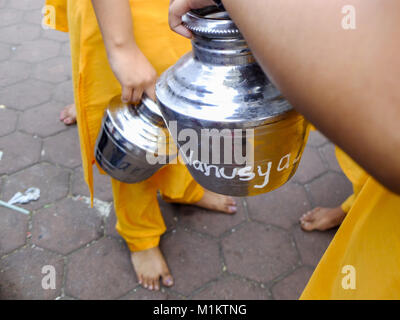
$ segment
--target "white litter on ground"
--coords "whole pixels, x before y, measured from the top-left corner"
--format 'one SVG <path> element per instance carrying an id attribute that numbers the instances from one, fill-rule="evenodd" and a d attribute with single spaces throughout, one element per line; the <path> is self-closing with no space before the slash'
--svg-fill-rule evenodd
<path id="1" fill-rule="evenodd" d="M 1 150 L 0 152 L 0 161 L 1 161 L 3 156 L 3 152 Z"/>
<path id="2" fill-rule="evenodd" d="M 112 204 L 113 203 L 104 201 L 94 198 L 93 202 L 93 206 L 100 215 L 100 216 L 104 217 L 108 217 L 109 216 L 112 209 Z M 89 197 L 83 196 L 77 195 L 79 196 L 73 197 L 74 202 L 75 201 L 79 201 L 83 202 L 88 205 L 89 209 L 91 206 L 91 202 Z"/>
<path id="3" fill-rule="evenodd" d="M 8 204 L 12 205 L 17 204 L 26 204 L 32 201 L 37 201 L 40 197 L 40 189 L 31 187 L 33 188 L 31 188 L 27 189 L 24 193 L 18 192 L 8 201 Z"/>

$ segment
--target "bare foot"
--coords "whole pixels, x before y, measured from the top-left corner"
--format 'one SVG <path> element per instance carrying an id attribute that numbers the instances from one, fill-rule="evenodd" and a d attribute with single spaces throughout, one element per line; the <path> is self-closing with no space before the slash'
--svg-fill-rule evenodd
<path id="1" fill-rule="evenodd" d="M 73 104 L 66 106 L 62 111 L 60 115 L 60 121 L 64 122 L 65 125 L 69 125 L 68 126 L 76 123 L 76 112 L 75 105 Z"/>
<path id="2" fill-rule="evenodd" d="M 310 211 L 303 215 L 300 219 L 301 228 L 305 231 L 312 231 L 314 230 L 325 231 L 340 225 L 343 221 L 346 215 L 346 213 L 342 210 L 340 206 L 335 208 L 322 208 L 318 207 Z"/>
<path id="3" fill-rule="evenodd" d="M 151 290 L 160 290 L 160 277 L 161 277 L 163 285 L 167 287 L 171 287 L 174 282 L 172 275 L 171 275 L 165 260 L 158 246 L 144 251 L 131 252 L 131 261 L 135 270 L 139 283 L 145 288 Z"/>
<path id="4" fill-rule="evenodd" d="M 201 200 L 193 204 L 193 205 L 211 210 L 229 214 L 234 214 L 237 210 L 237 206 L 236 202 L 232 197 L 218 194 L 205 189 L 204 191 L 204 195 Z"/>

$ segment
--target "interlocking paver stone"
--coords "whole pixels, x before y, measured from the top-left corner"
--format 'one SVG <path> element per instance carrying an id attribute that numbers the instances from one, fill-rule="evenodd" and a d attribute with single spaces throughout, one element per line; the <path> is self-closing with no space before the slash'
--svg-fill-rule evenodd
<path id="1" fill-rule="evenodd" d="M 68 41 L 69 37 L 69 34 L 65 32 L 62 32 L 55 30 L 50 29 L 46 29 L 43 33 L 44 38 L 49 39 L 60 42 Z"/>
<path id="2" fill-rule="evenodd" d="M 81 164 L 80 151 L 80 147 L 79 142 L 78 133 L 75 127 L 72 128 L 66 131 L 60 133 L 54 136 L 44 139 L 42 159 L 50 162 L 56 164 L 64 166 L 70 168 L 75 168 Z"/>
<path id="3" fill-rule="evenodd" d="M 0 208 L 0 257 L 5 254 L 10 252 L 20 247 L 25 244 L 26 237 L 26 233 L 28 229 L 28 223 L 29 217 L 27 215 L 4 208 Z"/>
<path id="4" fill-rule="evenodd" d="M 3 44 L 0 43 L 0 61 L 1 61 L 5 60 L 9 58 L 11 54 L 11 50 L 10 46 Z"/>
<path id="5" fill-rule="evenodd" d="M 22 16 L 22 12 L 14 9 L 2 9 L 0 12 L 0 27 L 2 27 L 14 24 L 20 21 L 21 21 Z"/>
<path id="6" fill-rule="evenodd" d="M 41 141 L 38 139 L 28 135 L 17 132 L 13 133 L 13 134 L 0 138 L 0 150 L 2 153 L 2 158 L 0 162 L 0 174 L 10 174 L 17 171 L 29 166 L 35 163 L 39 160 L 40 156 L 40 151 Z"/>
<path id="7" fill-rule="evenodd" d="M 87 243 L 98 238 L 102 235 L 101 227 L 102 219 L 97 213 L 95 209 L 90 208 L 85 204 L 71 198 L 66 198 L 46 208 L 40 210 L 33 216 L 32 237 L 32 242 L 41 247 L 49 249 L 63 254 L 67 254 Z"/>
<path id="8" fill-rule="evenodd" d="M 35 63 L 49 59 L 58 55 L 61 46 L 59 42 L 53 41 L 55 40 L 39 39 L 41 40 L 27 41 L 21 44 L 16 50 L 15 59 L 28 62 Z"/>
<path id="9" fill-rule="evenodd" d="M 105 224 L 105 234 L 108 236 L 114 237 L 120 239 L 122 239 L 115 227 L 116 225 L 116 219 L 115 210 L 113 207 L 112 209 L 109 216 L 107 218 Z"/>
<path id="10" fill-rule="evenodd" d="M 200 292 L 194 295 L 194 300 L 213 300 L 217 299 L 228 300 L 266 300 L 270 299 L 270 296 L 266 289 L 261 287 L 259 284 L 236 278 L 231 276 L 232 277 L 225 277 L 224 279 L 220 279 L 207 286 L 207 287 Z"/>
<path id="11" fill-rule="evenodd" d="M 236 197 L 237 207 L 237 212 L 234 214 L 225 214 L 213 211 L 202 209 L 192 206 L 181 206 L 179 209 L 179 216 L 178 218 L 183 226 L 199 232 L 207 233 L 214 236 L 218 237 L 223 233 L 233 228 L 245 220 L 246 220 L 245 211 L 243 205 L 242 199 Z"/>
<path id="12" fill-rule="evenodd" d="M 109 176 L 100 174 L 96 166 L 93 167 L 94 191 L 94 198 L 104 201 L 111 202 L 113 199 L 112 193 L 111 180 Z M 74 171 L 72 178 L 72 194 L 77 196 L 78 195 L 85 196 L 89 197 L 90 195 L 89 188 L 84 180 L 84 176 L 82 167 L 77 167 Z"/>
<path id="13" fill-rule="evenodd" d="M 3 136 L 8 134 L 14 131 L 16 127 L 16 125 L 18 118 L 18 113 L 13 110 L 5 108 L 0 108 L 0 136 Z"/>
<path id="14" fill-rule="evenodd" d="M 297 265 L 298 261 L 297 253 L 288 234 L 281 230 L 261 225 L 253 222 L 247 224 L 221 241 L 228 271 L 256 281 L 267 283 L 280 275 L 291 270 Z"/>
<path id="15" fill-rule="evenodd" d="M 35 24 L 41 26 L 42 18 L 43 20 L 42 8 L 38 8 L 40 9 L 28 10 L 30 11 L 25 11 L 23 15 L 23 21 L 26 22 L 33 24 Z"/>
<path id="16" fill-rule="evenodd" d="M 0 42 L 14 44 L 18 44 L 22 42 L 34 40 L 38 38 L 41 32 L 41 28 L 39 25 L 29 24 L 18 24 L 6 27 L 0 29 Z"/>
<path id="17" fill-rule="evenodd" d="M 125 295 L 137 285 L 134 276 L 134 271 L 130 259 L 129 250 L 116 239 L 103 238 L 89 247 L 74 252 L 69 258 L 69 262 L 67 266 L 66 285 L 65 291 L 67 296 L 83 299 L 116 299 Z"/>
<path id="18" fill-rule="evenodd" d="M 27 63 L 21 62 L 9 61 L 5 61 L 0 63 L 0 87 L 3 87 L 14 84 L 21 81 L 26 80 L 30 76 L 31 70 L 31 65 Z"/>
<path id="19" fill-rule="evenodd" d="M 312 269 L 308 267 L 301 267 L 276 284 L 273 288 L 272 291 L 275 299 L 282 300 L 290 300 L 299 299 L 299 298 L 312 274 Z"/>
<path id="20" fill-rule="evenodd" d="M 316 130 L 312 130 L 314 131 L 310 131 L 309 138 L 307 144 L 309 146 L 315 147 L 319 147 L 323 145 L 329 141 L 325 136 L 318 131 Z"/>
<path id="21" fill-rule="evenodd" d="M 1 299 L 29 299 L 27 300 L 36 299 L 54 299 L 60 295 L 63 278 L 63 258 L 58 255 L 36 247 L 30 248 L 24 248 L 0 260 L 0 277 L 1 281 L 0 288 Z M 46 275 L 42 273 L 43 266 L 53 266 L 55 270 L 56 289 L 50 289 L 44 290 L 42 287 L 42 279 Z"/>
<path id="22" fill-rule="evenodd" d="M 304 187 L 290 182 L 278 189 L 266 194 L 247 198 L 249 214 L 251 218 L 264 223 L 276 225 L 289 229 L 293 224 L 298 224 L 298 220 L 300 216 L 311 208 Z"/>
<path id="23" fill-rule="evenodd" d="M 319 154 L 318 150 L 310 147 L 306 147 L 302 156 L 301 161 L 293 180 L 300 183 L 304 183 L 310 181 L 315 178 L 322 174 L 326 169 L 323 163 Z"/>
<path id="24" fill-rule="evenodd" d="M 23 10 L 27 10 L 25 11 L 32 10 L 42 8 L 44 5 L 43 1 L 39 0 L 17 0 L 19 1 L 12 0 L 9 6 L 16 9 Z"/>
<path id="25" fill-rule="evenodd" d="M 40 197 L 37 201 L 33 201 L 23 207 L 29 210 L 36 210 L 44 206 L 44 205 L 52 203 L 64 197 L 68 194 L 69 172 L 63 168 L 58 168 L 53 165 L 45 163 L 41 163 L 19 172 L 7 178 L 4 184 L 4 188 L 3 197 L 8 201 L 16 192 L 22 192 L 31 187 L 35 187 L 40 189 Z"/>
<path id="26" fill-rule="evenodd" d="M 333 230 L 323 232 L 315 231 L 311 233 L 302 231 L 300 228 L 296 228 L 293 233 L 294 235 L 298 250 L 299 250 L 303 264 L 315 267 L 318 263 L 323 254 L 331 241 L 336 231 L 335 229 Z"/>
<path id="27" fill-rule="evenodd" d="M 53 98 L 58 101 L 62 102 L 66 104 L 71 104 L 74 102 L 73 87 L 72 81 L 69 80 L 58 84 L 54 90 Z"/>
<path id="28" fill-rule="evenodd" d="M 327 144 L 319 149 L 319 150 L 322 155 L 323 159 L 328 166 L 330 170 L 338 172 L 342 172 L 342 171 L 336 158 L 335 151 L 335 146 L 332 144 Z"/>
<path id="29" fill-rule="evenodd" d="M 319 206 L 334 207 L 339 206 L 347 197 L 351 195 L 352 191 L 352 186 L 350 182 L 341 174 L 337 173 L 327 173 L 305 186 L 309 193 L 312 201 L 315 206 Z"/>
<path id="30" fill-rule="evenodd" d="M 219 253 L 219 249 L 217 243 L 205 237 L 185 231 L 180 228 L 175 232 L 171 233 L 164 237 L 161 245 L 171 271 L 174 276 L 175 282 L 173 289 L 178 292 L 186 296 L 204 284 L 214 279 L 221 273 L 222 269 Z"/>
<path id="31" fill-rule="evenodd" d="M 4 8 L 7 4 L 8 0 L 0 0 L 0 8 Z"/>
<path id="32" fill-rule="evenodd" d="M 61 51 L 61 55 L 69 57 L 71 56 L 71 50 L 69 42 L 66 42 L 62 44 Z"/>
<path id="33" fill-rule="evenodd" d="M 22 111 L 37 105 L 44 103 L 49 100 L 52 94 L 53 85 L 38 80 L 32 79 L 28 79 L 24 81 L 17 83 L 7 87 L 0 90 L 0 96 L 3 104 L 11 108 L 14 108 Z"/>
<path id="34" fill-rule="evenodd" d="M 71 75 L 71 61 L 69 57 L 57 57 L 44 61 L 36 65 L 34 72 L 34 77 L 40 80 L 47 81 L 53 83 L 57 83 L 65 81 L 70 79 Z"/>
<path id="35" fill-rule="evenodd" d="M 34 108 L 28 110 L 21 115 L 19 123 L 19 129 L 25 132 L 42 137 L 47 137 L 53 135 L 62 131 L 66 130 L 66 126 L 59 120 L 59 115 L 61 111 L 64 106 L 61 102 L 51 101 Z"/>

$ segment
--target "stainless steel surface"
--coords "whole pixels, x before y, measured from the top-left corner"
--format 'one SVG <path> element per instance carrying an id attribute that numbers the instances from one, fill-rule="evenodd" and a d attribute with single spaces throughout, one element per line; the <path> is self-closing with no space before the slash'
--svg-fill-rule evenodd
<path id="1" fill-rule="evenodd" d="M 144 97 L 141 103 L 136 107 L 122 103 L 120 97 L 115 97 L 111 102 L 105 113 L 100 133 L 97 140 L 95 152 L 96 160 L 106 173 L 118 180 L 127 183 L 136 183 L 147 179 L 151 176 L 164 165 L 176 157 L 176 148 L 169 145 L 170 137 L 158 107 L 150 98 Z M 151 158 L 159 162 L 152 164 L 149 160 Z"/>
<path id="2" fill-rule="evenodd" d="M 308 135 L 308 124 L 302 116 L 296 112 L 269 80 L 256 62 L 246 43 L 227 14 L 209 8 L 204 11 L 191 12 L 182 19 L 194 35 L 192 42 L 193 51 L 187 54 L 161 76 L 156 87 L 156 93 L 160 109 L 193 177 L 204 187 L 217 193 L 236 196 L 244 196 L 261 194 L 275 189 L 287 182 L 294 174 L 298 166 Z M 204 159 L 212 159 L 212 153 L 216 150 L 220 153 L 219 158 L 223 160 L 219 163 L 203 161 L 205 140 L 200 139 L 205 136 L 204 129 L 231 130 L 224 136 L 230 136 L 231 140 L 225 140 L 224 144 L 231 144 L 231 151 L 240 144 L 245 149 L 250 146 L 254 154 L 253 160 L 244 164 L 236 161 L 230 163 L 224 160 L 224 148 L 205 147 L 208 153 Z M 178 135 L 187 128 L 198 133 L 197 153 L 184 148 L 188 142 Z M 255 134 L 244 139 L 240 133 L 249 130 Z M 178 128 L 173 131 L 172 124 Z"/>

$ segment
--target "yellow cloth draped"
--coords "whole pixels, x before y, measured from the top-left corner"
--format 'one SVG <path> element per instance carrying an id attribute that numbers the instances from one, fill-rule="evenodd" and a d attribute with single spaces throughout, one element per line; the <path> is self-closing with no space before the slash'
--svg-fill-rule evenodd
<path id="1" fill-rule="evenodd" d="M 353 184 L 355 193 L 341 207 L 348 212 L 346 217 L 318 265 L 305 289 L 302 294 L 301 299 L 400 299 L 400 196 L 390 192 L 372 178 L 341 150 L 337 148 L 336 153 L 338 161 L 344 172 Z"/>
<path id="2" fill-rule="evenodd" d="M 105 108 L 112 98 L 121 94 L 121 88 L 109 65 L 105 48 L 92 5 L 91 0 L 47 0 L 45 4 L 54 6 L 57 10 L 56 28 L 62 31 L 69 30 L 71 50 L 73 84 L 84 176 L 93 198 L 93 164 L 95 163 L 94 150 Z M 161 234 L 166 230 L 157 201 L 157 190 L 168 201 L 187 203 L 197 202 L 203 195 L 204 190 L 195 182 L 183 164 L 167 165 L 149 179 L 141 183 L 129 185 L 112 180 L 114 202 L 117 218 L 117 230 L 128 243 L 130 249 L 135 251 L 148 249 L 157 245 Z M 137 45 L 153 65 L 159 74 L 177 61 L 180 57 L 191 49 L 190 41 L 170 31 L 168 24 L 168 16 L 169 0 L 130 0 L 133 23 L 133 31 Z M 68 21 L 59 21 L 63 16 Z"/>

